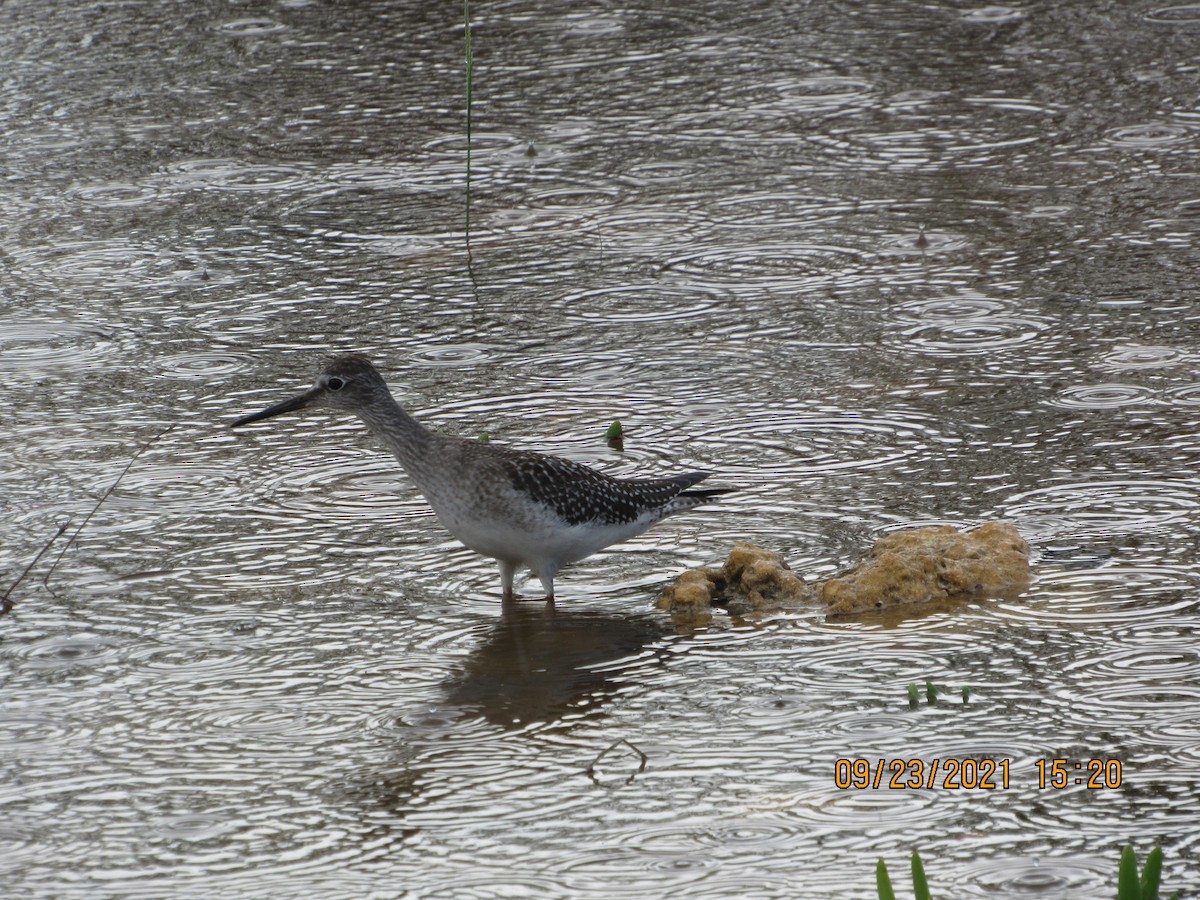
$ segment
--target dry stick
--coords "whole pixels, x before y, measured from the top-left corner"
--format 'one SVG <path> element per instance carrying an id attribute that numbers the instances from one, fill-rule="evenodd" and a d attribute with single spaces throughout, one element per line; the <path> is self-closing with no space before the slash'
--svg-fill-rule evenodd
<path id="1" fill-rule="evenodd" d="M 643 751 L 627 739 L 621 738 L 616 741 L 600 752 L 586 769 L 586 773 L 593 782 L 599 785 L 600 781 L 596 774 L 596 766 L 602 762 L 603 758 L 623 744 L 635 752 L 640 759 L 640 765 L 636 772 L 630 774 L 623 783 L 628 784 L 632 783 L 636 776 L 646 770 L 649 758 Z"/>
<path id="2" fill-rule="evenodd" d="M 172 424 L 161 431 L 141 446 L 131 458 L 113 483 L 101 497 L 69 539 L 43 579 L 43 583 L 48 587 L 49 578 L 69 548 L 101 506 L 113 492 L 138 458 L 152 445 L 169 432 L 175 428 L 177 424 Z"/>
<path id="3" fill-rule="evenodd" d="M 69 527 L 71 520 L 69 519 L 60 526 L 55 534 L 41 549 L 0 599 L 0 615 L 6 614 L 13 609 L 14 605 L 10 599 L 10 595 L 53 544 L 65 531 Z"/>

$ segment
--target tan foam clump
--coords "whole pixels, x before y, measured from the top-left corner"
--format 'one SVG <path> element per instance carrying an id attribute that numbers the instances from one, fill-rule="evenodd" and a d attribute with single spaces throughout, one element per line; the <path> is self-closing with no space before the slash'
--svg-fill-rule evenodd
<path id="1" fill-rule="evenodd" d="M 720 577 L 721 569 L 705 568 L 687 570 L 678 577 L 675 583 L 664 588 L 657 603 L 658 608 L 669 611 L 676 622 L 681 624 L 702 625 L 710 623 L 714 596 L 718 594 L 717 582 Z"/>
<path id="2" fill-rule="evenodd" d="M 812 600 L 812 592 L 800 577 L 789 568 L 781 555 L 745 542 L 737 542 L 722 567 L 691 569 L 681 574 L 674 584 L 665 588 L 657 604 L 660 609 L 668 610 L 676 622 L 704 624 L 711 619 L 712 605 L 726 606 L 733 614 L 742 615 L 790 608 Z"/>
<path id="3" fill-rule="evenodd" d="M 864 561 L 848 573 L 811 587 L 790 569 L 780 554 L 743 542 L 736 543 L 722 567 L 687 570 L 661 593 L 657 606 L 670 612 L 677 624 L 708 624 L 713 605 L 727 608 L 731 614 L 745 616 L 823 604 L 830 615 L 851 615 L 906 606 L 935 605 L 960 598 L 1013 596 L 1028 588 L 1030 579 L 1029 546 L 1011 524 L 988 523 L 966 533 L 947 525 L 897 531 L 878 540 Z"/>
<path id="4" fill-rule="evenodd" d="M 926 527 L 897 532 L 878 539 L 865 560 L 851 572 L 825 582 L 821 589 L 822 599 L 830 614 L 853 614 L 904 605 L 933 603 L 964 595 L 993 597 L 1012 596 L 1027 588 L 1030 580 L 1029 547 L 1013 526 L 1001 523 L 988 523 L 968 532 L 961 532 L 950 526 Z"/>

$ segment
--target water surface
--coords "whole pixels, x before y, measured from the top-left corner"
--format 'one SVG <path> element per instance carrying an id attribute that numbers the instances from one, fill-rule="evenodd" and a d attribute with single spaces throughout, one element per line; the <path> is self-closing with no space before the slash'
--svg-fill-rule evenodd
<path id="1" fill-rule="evenodd" d="M 174 424 L 140 455 L 44 583 L 58 546 L 13 593 L 16 609 L 0 621 L 0 878 L 7 896 L 822 897 L 869 897 L 880 856 L 897 872 L 920 849 L 936 896 L 1073 898 L 1111 895 L 1120 846 L 1163 846 L 1170 889 L 1200 885 L 1200 672 L 1197 538 L 1200 385 L 1195 76 L 1196 7 L 1115 2 L 476 4 L 471 255 L 465 243 L 464 32 L 454 4 L 284 2 L 1 6 L 0 357 L 10 382 L 0 401 L 0 507 L 10 522 L 0 557 L 8 586 L 64 521 L 79 525 L 143 443 Z M 231 433 L 229 421 L 303 388 L 329 351 L 370 352 L 404 405 L 430 426 L 557 453 L 619 475 L 703 468 L 740 492 L 564 572 L 557 609 L 501 610 L 494 565 L 458 547 L 357 423 L 318 415 Z M 739 538 L 781 551 L 805 576 L 826 577 L 855 562 L 881 533 L 917 523 L 971 524 L 1010 520 L 1034 544 L 1036 581 L 1026 596 L 903 621 L 834 623 L 809 613 L 679 632 L 652 609 L 659 588 L 685 566 L 716 563 Z M 1008 759 L 1010 785 L 992 790 L 838 790 L 835 760 Z M 1120 759 L 1121 787 L 1039 789 L 1037 760 Z M 931 681 L 950 689 L 937 704 L 908 708 L 907 685 Z M 602 441 L 614 418 L 628 431 L 623 453 Z"/>

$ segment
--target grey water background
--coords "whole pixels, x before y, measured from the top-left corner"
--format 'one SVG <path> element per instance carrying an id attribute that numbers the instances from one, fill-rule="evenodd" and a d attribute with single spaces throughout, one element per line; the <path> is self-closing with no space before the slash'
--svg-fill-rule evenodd
<path id="1" fill-rule="evenodd" d="M 463 240 L 465 165 L 462 8 L 452 2 L 274 2 L 0 4 L 0 511 L 7 520 L 0 561 L 6 588 L 65 520 L 77 527 L 141 446 L 161 430 L 43 583 L 62 540 L 18 588 L 0 627 L 0 880 L 5 897 L 872 897 L 876 858 L 903 875 L 912 849 L 924 855 L 935 897 L 1109 897 L 1122 844 L 1165 849 L 1167 887 L 1200 897 L 1200 684 L 1198 179 L 1200 6 L 1100 2 L 475 2 L 475 81 L 471 257 Z M 562 573 L 554 616 L 535 603 L 502 614 L 494 565 L 459 548 L 357 423 L 315 414 L 231 433 L 229 421 L 306 387 L 328 352 L 366 350 L 381 364 L 400 401 L 430 426 L 566 455 L 618 475 L 706 468 L 741 491 Z M 854 563 L 883 532 L 921 523 L 971 524 L 1010 521 L 1033 543 L 1036 581 L 1023 597 L 893 622 L 828 622 L 817 612 L 679 631 L 652 608 L 659 588 L 686 566 L 717 563 L 739 538 L 781 551 L 806 577 L 826 577 Z M 994 790 L 838 790 L 836 759 L 1009 759 L 1010 786 Z M 1120 759 L 1121 787 L 1038 789 L 1036 760 Z M 928 680 L 971 695 L 909 709 L 905 687 Z M 629 430 L 624 453 L 602 442 L 613 418 Z"/>

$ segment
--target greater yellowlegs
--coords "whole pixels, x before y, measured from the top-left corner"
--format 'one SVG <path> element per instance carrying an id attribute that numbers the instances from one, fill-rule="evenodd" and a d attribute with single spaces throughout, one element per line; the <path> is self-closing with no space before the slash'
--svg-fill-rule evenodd
<path id="1" fill-rule="evenodd" d="M 688 490 L 710 474 L 697 471 L 659 478 L 619 479 L 563 458 L 435 433 L 421 425 L 397 404 L 380 374 L 364 355 L 350 354 L 332 359 L 307 392 L 232 423 L 236 427 L 312 406 L 324 406 L 353 413 L 391 450 L 431 506 L 442 525 L 467 547 L 498 562 L 504 599 L 512 600 L 514 573 L 525 566 L 540 580 L 549 601 L 553 599 L 554 577 L 562 567 L 643 532 L 668 515 L 694 508 L 728 489 Z"/>

